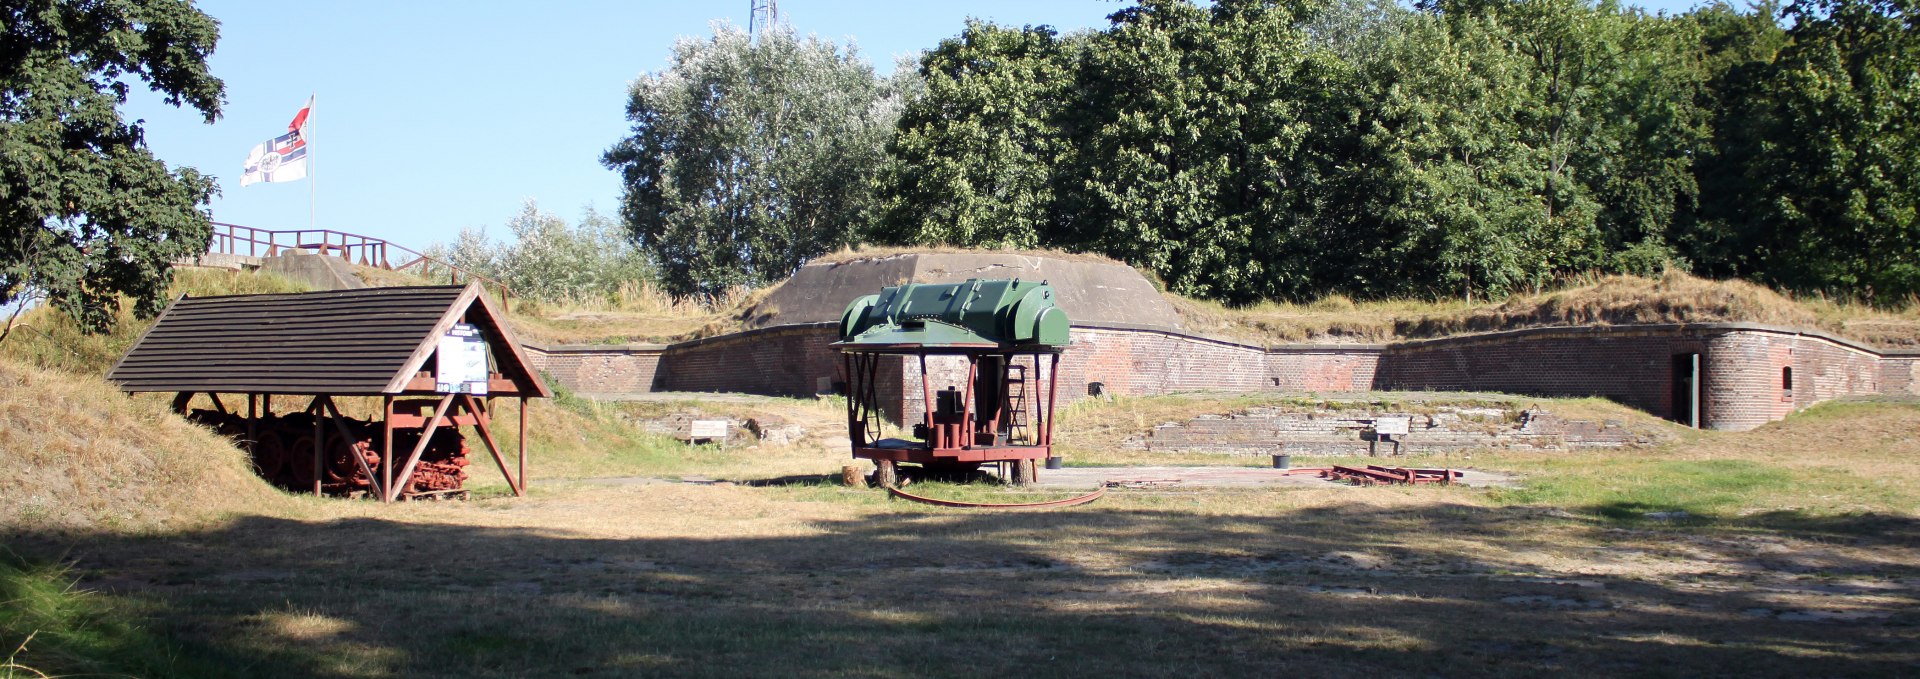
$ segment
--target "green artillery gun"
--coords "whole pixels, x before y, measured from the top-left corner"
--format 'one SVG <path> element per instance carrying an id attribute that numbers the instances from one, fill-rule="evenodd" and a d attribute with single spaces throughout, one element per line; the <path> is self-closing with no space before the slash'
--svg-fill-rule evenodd
<path id="1" fill-rule="evenodd" d="M 840 341 L 831 346 L 842 353 L 848 388 L 848 420 L 853 457 L 874 460 L 881 485 L 894 485 L 898 463 L 908 463 L 943 471 L 969 471 L 989 463 L 1006 465 L 1005 479 L 1023 484 L 1037 477 L 1037 460 L 1050 458 L 1060 355 L 1069 345 L 1069 319 L 1055 304 L 1053 290 L 1047 283 L 1015 280 L 970 280 L 955 284 L 904 284 L 853 300 L 840 318 Z M 905 386 L 905 373 L 918 367 L 921 408 L 910 439 L 882 437 L 882 418 L 888 404 L 896 406 L 904 425 L 909 419 L 906 394 L 881 389 L 883 360 L 900 357 L 884 367 L 903 371 L 893 383 Z M 964 358 L 966 377 L 961 384 L 935 392 L 928 368 L 929 356 L 950 362 Z M 894 404 L 883 403 L 883 397 L 899 399 Z"/>

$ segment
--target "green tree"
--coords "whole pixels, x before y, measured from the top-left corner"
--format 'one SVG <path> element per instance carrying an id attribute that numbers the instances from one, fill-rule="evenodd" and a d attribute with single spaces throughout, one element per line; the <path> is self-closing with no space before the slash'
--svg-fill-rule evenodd
<path id="1" fill-rule="evenodd" d="M 1778 23 L 1778 6 L 1771 3 L 1757 5 L 1747 12 L 1724 2 L 1704 6 L 1686 15 L 1701 36 L 1699 60 L 1708 80 L 1699 105 L 1709 113 L 1710 143 L 1704 146 L 1694 171 L 1701 193 L 1696 212 L 1680 222 L 1674 244 L 1699 271 L 1715 275 L 1738 275 L 1747 265 L 1749 225 L 1754 218 L 1755 201 L 1745 171 L 1771 134 L 1755 123 L 1776 56 L 1788 41 L 1786 29 Z"/>
<path id="2" fill-rule="evenodd" d="M 216 188 L 214 181 L 190 168 L 171 169 L 146 148 L 141 122 L 126 123 L 118 113 L 137 78 L 174 106 L 191 105 L 211 124 L 220 114 L 224 84 L 208 72 L 206 62 L 218 39 L 217 22 L 185 2 L 174 0 L 0 0 L 0 305 L 38 288 L 45 291 L 52 303 L 89 329 L 105 328 L 119 294 L 133 298 L 139 313 L 151 316 L 164 306 L 172 261 L 204 251 L 211 236 L 210 218 L 204 208 Z"/>
<path id="3" fill-rule="evenodd" d="M 1789 4 L 1782 14 L 1792 25 L 1769 65 L 1745 68 L 1739 88 L 1730 92 L 1730 131 L 1720 142 L 1722 183 L 1739 192 L 1714 206 L 1729 246 L 1718 249 L 1718 269 L 1753 276 L 1791 288 L 1853 294 L 1884 301 L 1920 294 L 1920 150 L 1920 38 L 1920 6 L 1912 0 L 1809 0 Z"/>
<path id="4" fill-rule="evenodd" d="M 754 39 L 735 27 L 720 25 L 710 39 L 678 42 L 667 70 L 643 75 L 632 84 L 627 112 L 632 134 L 605 153 L 603 163 L 622 173 L 624 188 L 620 215 L 631 236 L 655 262 L 664 288 L 675 294 L 713 294 L 738 285 L 763 285 L 784 278 L 808 259 L 848 243 L 871 216 L 872 180 L 884 159 L 884 145 L 900 110 L 899 86 L 881 78 L 853 51 L 815 37 L 799 38 L 787 31 L 769 31 Z"/>
<path id="5" fill-rule="evenodd" d="M 917 66 L 926 94 L 910 100 L 898 122 L 898 131 L 888 146 L 888 160 L 876 184 L 881 208 L 871 238 L 897 244 L 955 244 L 980 247 L 1035 247 L 1046 237 L 1054 209 L 1055 168 L 1066 146 L 1057 118 L 1073 101 L 1071 39 L 1062 40 L 1048 27 L 1013 29 L 970 20 L 962 34 L 925 53 Z"/>
<path id="6" fill-rule="evenodd" d="M 1113 27 L 1088 44 L 1078 78 L 1085 98 L 1064 126 L 1075 138 L 1070 179 L 1062 182 L 1062 244 L 1098 251 L 1154 270 L 1175 292 L 1238 302 L 1309 290 L 1316 264 L 1313 246 L 1328 236 L 1318 214 L 1316 187 L 1322 184 L 1338 159 L 1329 149 L 1347 123 L 1351 69 L 1330 50 L 1312 48 L 1304 24 L 1314 10 L 1307 3 L 1254 0 L 1222 0 L 1205 9 L 1185 0 L 1149 0 L 1113 15 Z"/>
<path id="7" fill-rule="evenodd" d="M 1514 290 L 1539 287 L 1568 272 L 1597 268 L 1655 272 L 1673 258 L 1668 235 L 1697 195 L 1690 160 L 1705 146 L 1706 113 L 1697 106 L 1704 77 L 1685 47 L 1697 39 L 1686 22 L 1578 0 L 1446 0 L 1423 5 L 1424 12 L 1367 69 L 1373 109 L 1357 166 L 1379 190 L 1352 198 L 1380 223 L 1372 235 L 1396 242 L 1387 256 L 1398 264 L 1404 280 L 1439 291 L 1501 295 Z"/>
<path id="8" fill-rule="evenodd" d="M 502 282 L 518 296 L 549 302 L 574 302 L 613 295 L 626 283 L 653 280 L 652 271 L 645 255 L 639 251 L 620 225 L 589 207 L 578 224 L 571 225 L 555 214 L 541 210 L 536 202 L 529 199 L 507 225 L 514 238 L 506 242 L 494 242 L 484 229 L 464 228 L 454 243 L 430 248 L 426 253 L 460 268 Z"/>

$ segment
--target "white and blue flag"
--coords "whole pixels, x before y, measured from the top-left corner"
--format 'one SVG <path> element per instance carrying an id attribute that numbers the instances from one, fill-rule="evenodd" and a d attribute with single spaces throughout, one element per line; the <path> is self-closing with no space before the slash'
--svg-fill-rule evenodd
<path id="1" fill-rule="evenodd" d="M 253 148 L 249 154 L 241 181 L 241 186 L 262 182 L 283 182 L 303 179 L 308 176 L 307 122 L 312 106 L 312 99 L 300 110 L 288 127 L 288 132 Z"/>

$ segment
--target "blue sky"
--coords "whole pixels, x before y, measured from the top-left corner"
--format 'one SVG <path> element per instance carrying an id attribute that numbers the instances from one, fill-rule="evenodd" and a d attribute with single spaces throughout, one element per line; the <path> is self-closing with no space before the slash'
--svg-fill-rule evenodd
<path id="1" fill-rule="evenodd" d="M 611 215 L 617 210 L 619 179 L 599 163 L 599 155 L 628 130 L 624 115 L 627 84 L 638 75 L 664 68 L 674 39 L 710 35 L 713 20 L 746 25 L 747 0 L 721 2 L 330 2 L 299 5 L 241 0 L 216 0 L 197 3 L 223 25 L 211 68 L 228 86 L 224 117 L 212 126 L 151 96 L 135 96 L 125 114 L 147 121 L 149 146 L 168 164 L 191 166 L 219 178 L 223 193 L 212 201 L 214 220 L 270 229 L 306 228 L 309 218 L 307 181 L 239 187 L 240 171 L 249 148 L 280 133 L 309 94 L 318 94 L 312 129 L 315 163 L 316 226 L 379 237 L 416 248 L 451 240 L 462 227 L 489 227 L 489 233 L 505 236 L 503 225 L 527 198 L 572 221 L 589 205 Z M 1103 17 L 1128 4 L 1112 0 L 993 0 L 962 3 L 780 0 L 781 17 L 797 31 L 855 44 L 884 73 L 898 56 L 913 54 L 957 33 L 969 16 L 1011 25 L 1046 24 L 1065 31 L 1106 25 Z M 1673 12 L 1694 4 L 1686 0 L 1661 0 L 1641 5 Z"/>

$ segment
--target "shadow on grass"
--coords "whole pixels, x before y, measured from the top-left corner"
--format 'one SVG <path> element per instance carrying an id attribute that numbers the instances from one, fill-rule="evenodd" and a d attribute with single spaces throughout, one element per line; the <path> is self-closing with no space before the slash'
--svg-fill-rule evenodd
<path id="1" fill-rule="evenodd" d="M 213 530 L 155 537 L 12 534 L 6 540 L 38 555 L 65 555 L 91 586 L 140 608 L 175 655 L 121 670 L 145 676 L 876 676 L 1534 676 L 1550 672 L 1614 675 L 1886 676 L 1919 671 L 1913 610 L 1870 621 L 1808 623 L 1763 614 L 1775 601 L 1741 586 L 1747 576 L 1702 574 L 1691 582 L 1540 571 L 1503 555 L 1554 549 L 1570 538 L 1605 546 L 1615 526 L 1543 517 L 1537 510 L 1446 505 L 1403 509 L 1353 505 L 1256 515 L 1117 508 L 1033 514 L 902 511 L 814 524 L 822 533 L 610 540 L 541 529 L 359 519 L 315 522 L 248 516 Z M 1884 516 L 1817 520 L 1770 515 L 1758 522 L 1910 548 L 1916 521 Z M 1828 556 L 1820 572 L 1907 582 L 1896 594 L 1911 600 L 1916 569 Z M 1544 520 L 1567 530 L 1538 531 Z"/>

